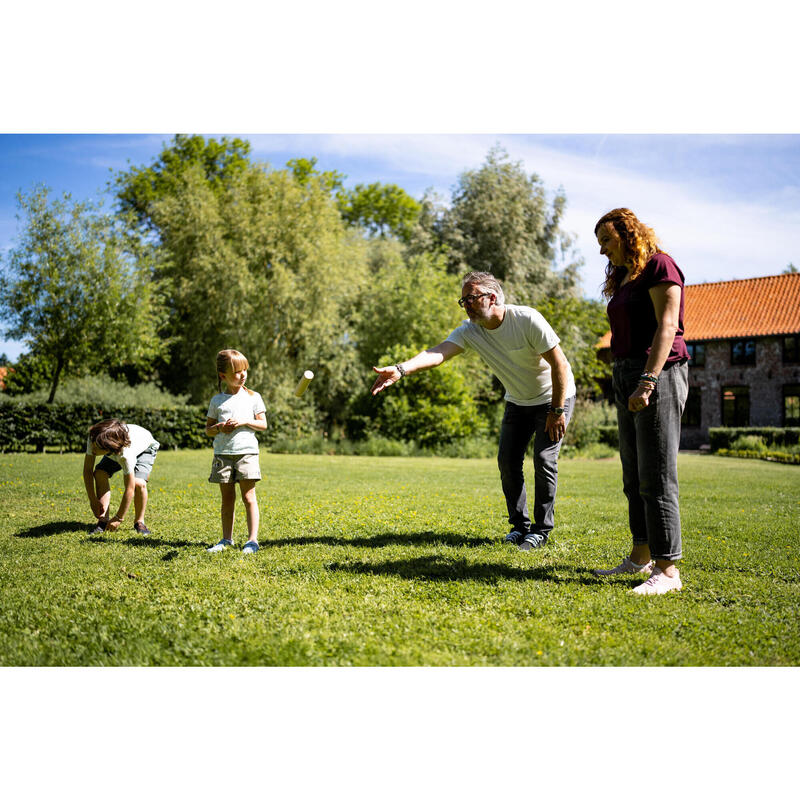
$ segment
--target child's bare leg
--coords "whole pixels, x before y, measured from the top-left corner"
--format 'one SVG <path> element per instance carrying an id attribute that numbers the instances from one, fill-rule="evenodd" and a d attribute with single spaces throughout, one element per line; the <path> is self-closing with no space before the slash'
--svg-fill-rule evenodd
<path id="1" fill-rule="evenodd" d="M 148 490 L 146 481 L 139 479 L 135 479 L 134 505 L 135 515 L 134 523 L 143 523 L 148 499 Z"/>
<path id="2" fill-rule="evenodd" d="M 231 483 L 220 483 L 221 497 L 221 511 L 222 533 L 223 538 L 232 541 L 236 498 L 235 491 L 235 484 Z"/>
<path id="3" fill-rule="evenodd" d="M 248 532 L 249 536 L 248 541 L 258 542 L 258 532 L 260 520 L 260 516 L 255 487 L 257 481 L 251 480 L 240 480 L 240 489 L 242 498 L 246 511 Z"/>
<path id="4" fill-rule="evenodd" d="M 99 502 L 102 508 L 102 515 L 97 519 L 108 522 L 108 510 L 110 499 L 110 493 L 109 476 L 104 470 L 96 469 L 94 472 L 96 494 Z"/>

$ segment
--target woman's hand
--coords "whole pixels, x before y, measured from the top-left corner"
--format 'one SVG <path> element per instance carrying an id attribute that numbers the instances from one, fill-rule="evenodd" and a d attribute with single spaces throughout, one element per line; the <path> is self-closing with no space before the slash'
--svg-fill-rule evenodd
<path id="1" fill-rule="evenodd" d="M 639 384 L 630 396 L 628 400 L 628 409 L 632 412 L 640 411 L 649 405 L 649 399 L 653 391 L 653 387 Z"/>

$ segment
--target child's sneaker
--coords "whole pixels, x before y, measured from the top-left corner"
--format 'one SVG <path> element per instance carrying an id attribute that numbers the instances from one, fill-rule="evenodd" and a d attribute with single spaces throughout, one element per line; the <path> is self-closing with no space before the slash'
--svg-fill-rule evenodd
<path id="1" fill-rule="evenodd" d="M 682 581 L 676 568 L 674 577 L 670 577 L 659 568 L 655 567 L 649 579 L 632 590 L 632 592 L 641 595 L 654 595 L 663 594 L 672 591 L 678 591 L 682 589 Z"/>
<path id="2" fill-rule="evenodd" d="M 233 547 L 233 541 L 228 539 L 223 538 L 215 545 L 209 548 L 207 548 L 207 552 L 212 553 L 219 552 L 223 551 L 226 547 Z"/>
<path id="3" fill-rule="evenodd" d="M 143 522 L 135 522 L 133 527 L 136 532 L 143 536 L 148 536 L 151 532 L 146 526 Z"/>
<path id="4" fill-rule="evenodd" d="M 244 546 L 242 550 L 242 554 L 252 554 L 256 552 L 260 549 L 258 543 L 254 541 L 248 541 Z"/>

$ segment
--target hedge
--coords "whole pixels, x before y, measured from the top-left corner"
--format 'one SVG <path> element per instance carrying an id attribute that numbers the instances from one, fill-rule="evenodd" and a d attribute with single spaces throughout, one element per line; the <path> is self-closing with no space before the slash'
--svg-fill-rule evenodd
<path id="1" fill-rule="evenodd" d="M 709 429 L 709 439 L 712 453 L 722 449 L 731 449 L 731 444 L 741 436 L 760 436 L 768 448 L 777 448 L 797 444 L 800 440 L 800 427 L 720 427 Z"/>
<path id="2" fill-rule="evenodd" d="M 101 419 L 117 418 L 127 423 L 137 424 L 150 430 L 162 448 L 183 449 L 197 449 L 211 446 L 211 439 L 204 434 L 207 406 L 188 406 L 169 408 L 148 408 L 75 403 L 29 404 L 6 402 L 0 404 L 0 452 L 34 450 L 42 453 L 46 448 L 69 452 L 85 452 L 88 428 Z M 268 428 L 264 433 L 256 432 L 261 443 L 268 445 L 281 436 L 295 436 L 313 433 L 306 418 L 283 418 L 267 413 Z"/>
<path id="3" fill-rule="evenodd" d="M 778 451 L 734 450 L 723 448 L 715 452 L 715 455 L 740 458 L 753 459 L 757 459 L 788 464 L 800 464 L 800 454 L 787 453 Z"/>

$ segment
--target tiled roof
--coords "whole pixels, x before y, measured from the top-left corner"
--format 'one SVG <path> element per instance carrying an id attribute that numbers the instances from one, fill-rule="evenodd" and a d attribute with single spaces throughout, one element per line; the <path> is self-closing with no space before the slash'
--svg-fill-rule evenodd
<path id="1" fill-rule="evenodd" d="M 684 318 L 686 327 L 684 338 L 688 341 L 701 341 L 800 333 L 800 273 L 789 273 L 774 276 L 692 285 L 687 285 L 685 291 L 685 309 Z M 598 348 L 609 347 L 611 335 L 609 331 L 598 343 Z"/>

